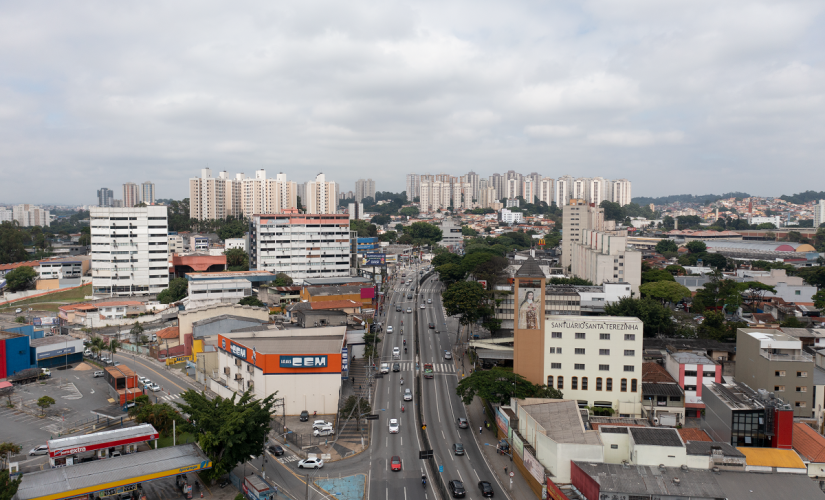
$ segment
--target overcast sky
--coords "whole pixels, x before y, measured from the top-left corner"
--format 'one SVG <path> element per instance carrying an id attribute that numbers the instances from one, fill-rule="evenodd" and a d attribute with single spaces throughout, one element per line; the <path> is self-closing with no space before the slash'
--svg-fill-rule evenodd
<path id="1" fill-rule="evenodd" d="M 155 181 L 159 198 L 187 198 L 189 177 L 197 176 L 202 167 L 250 174 L 261 167 L 303 183 L 321 171 L 350 191 L 359 177 L 373 177 L 377 190 L 403 191 L 405 173 L 489 174 L 510 170 L 556 177 L 564 175 L 631 179 L 635 196 L 739 191 L 775 196 L 812 189 L 825 191 L 825 3 L 821 1 L 654 0 L 540 1 L 252 1 L 96 2 L 58 1 L 0 2 L 0 203 L 96 203 L 96 189 L 106 185 L 121 199 L 123 182 Z"/>

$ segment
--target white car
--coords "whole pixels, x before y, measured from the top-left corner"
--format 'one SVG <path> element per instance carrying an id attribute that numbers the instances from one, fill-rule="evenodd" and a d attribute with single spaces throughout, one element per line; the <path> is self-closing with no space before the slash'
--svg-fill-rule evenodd
<path id="1" fill-rule="evenodd" d="M 420 306 L 420 309 L 425 309 L 425 304 L 422 303 Z"/>
<path id="2" fill-rule="evenodd" d="M 20 308 L 16 308 L 15 311 L 15 313 L 22 313 L 22 309 Z"/>
<path id="3" fill-rule="evenodd" d="M 145 385 L 152 382 L 148 379 L 149 378 L 143 376 L 139 376 L 138 378 L 138 382 L 143 385 Z"/>
<path id="4" fill-rule="evenodd" d="M 413 395 L 411 391 L 412 390 L 408 388 L 404 390 L 404 395 L 403 397 L 404 401 L 412 401 L 413 397 Z"/>
<path id="5" fill-rule="evenodd" d="M 152 392 L 157 392 L 161 390 L 161 388 L 158 384 L 154 383 L 151 383 L 145 387 Z"/>
<path id="6" fill-rule="evenodd" d="M 331 424 L 314 430 L 313 435 L 316 437 L 334 435 L 334 430 Z"/>
<path id="7" fill-rule="evenodd" d="M 387 328 L 387 333 L 393 333 L 393 326 L 391 325 L 390 324 Z"/>
<path id="8" fill-rule="evenodd" d="M 29 454 L 30 456 L 39 455 L 44 455 L 49 453 L 49 450 L 48 445 L 40 445 L 30 450 Z"/>
<path id="9" fill-rule="evenodd" d="M 323 467 L 323 460 L 319 458 L 308 458 L 298 462 L 298 468 L 310 468 L 317 469 Z"/>
<path id="10" fill-rule="evenodd" d="M 397 356 L 400 355 L 400 348 L 398 347 L 394 347 L 392 351 L 393 356 Z"/>
<path id="11" fill-rule="evenodd" d="M 315 430 L 323 427 L 332 426 L 332 423 L 324 421 L 325 420 L 315 420 L 312 426 L 313 430 Z"/>
<path id="12" fill-rule="evenodd" d="M 432 299 L 430 298 L 428 298 L 427 301 L 428 304 L 432 304 Z"/>
<path id="13" fill-rule="evenodd" d="M 383 374 L 388 374 L 390 369 L 389 367 L 389 363 L 382 363 L 380 368 L 380 372 Z"/>
<path id="14" fill-rule="evenodd" d="M 398 433 L 400 427 L 399 423 L 397 419 L 390 419 L 389 422 L 389 433 Z"/>

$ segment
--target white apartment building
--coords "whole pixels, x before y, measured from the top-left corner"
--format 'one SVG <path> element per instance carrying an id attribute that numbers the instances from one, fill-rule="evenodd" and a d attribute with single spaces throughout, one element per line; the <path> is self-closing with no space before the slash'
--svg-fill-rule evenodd
<path id="1" fill-rule="evenodd" d="M 513 199 L 521 194 L 521 183 L 519 179 L 512 178 L 505 181 L 505 198 L 509 199 Z"/>
<path id="2" fill-rule="evenodd" d="M 123 207 L 133 207 L 141 202 L 141 196 L 140 189 L 138 185 L 132 182 L 128 182 L 123 185 Z"/>
<path id="3" fill-rule="evenodd" d="M 817 204 L 814 205 L 814 225 L 813 223 L 814 228 L 818 228 L 821 224 L 825 223 L 825 200 L 819 200 Z"/>
<path id="4" fill-rule="evenodd" d="M 782 226 L 781 216 L 749 216 L 748 219 L 749 224 L 756 225 L 767 223 L 773 224 L 777 228 L 783 227 Z"/>
<path id="5" fill-rule="evenodd" d="M 536 189 L 538 184 L 534 183 L 532 177 L 525 177 L 522 186 L 522 196 L 526 203 L 534 203 L 536 196 Z"/>
<path id="6" fill-rule="evenodd" d="M 29 204 L 21 204 L 12 207 L 12 219 L 17 221 L 18 225 L 21 227 L 30 227 L 37 226 L 46 227 L 50 226 L 50 214 L 49 210 L 45 210 L 37 206 Z"/>
<path id="7" fill-rule="evenodd" d="M 188 281 L 188 299 L 187 310 L 219 303 L 225 303 L 236 304 L 245 297 L 252 295 L 252 282 L 247 279 L 241 278 L 235 278 L 231 279 L 213 279 Z"/>
<path id="8" fill-rule="evenodd" d="M 357 179 L 355 186 L 355 201 L 360 203 L 363 199 L 368 197 L 373 199 L 375 202 L 375 193 L 376 195 L 375 182 L 371 179 Z"/>
<path id="9" fill-rule="evenodd" d="M 503 207 L 500 212 L 500 220 L 508 224 L 519 223 L 524 222 L 523 214 L 520 212 L 514 212 L 509 210 Z"/>
<path id="10" fill-rule="evenodd" d="M 542 178 L 538 185 L 538 190 L 536 194 L 540 202 L 544 202 L 549 206 L 555 202 L 555 179 L 547 177 L 546 178 Z"/>
<path id="11" fill-rule="evenodd" d="M 0 207 L 0 223 L 7 222 L 11 222 L 13 219 L 13 211 L 10 209 L 2 207 Z"/>
<path id="12" fill-rule="evenodd" d="M 349 276 L 350 244 L 349 218 L 348 214 L 301 214 L 295 209 L 283 214 L 254 215 L 250 224 L 249 244 L 250 269 L 270 271 L 276 273 L 283 272 L 299 283 L 307 278 L 320 278 Z"/>
<path id="13" fill-rule="evenodd" d="M 571 198 L 571 190 L 573 179 L 571 176 L 567 175 L 558 179 L 556 183 L 555 200 L 558 207 L 562 207 L 568 204 L 568 203 Z"/>
<path id="14" fill-rule="evenodd" d="M 108 207 L 91 207 L 90 212 L 91 246 L 93 290 L 96 295 L 124 296 L 156 294 L 169 286 L 167 206 L 161 206 L 116 208 Z"/>
<path id="15" fill-rule="evenodd" d="M 562 256 L 561 263 L 566 273 L 571 265 L 571 259 L 573 244 L 579 243 L 581 235 L 581 230 L 586 229 L 604 230 L 604 211 L 602 208 L 589 206 L 583 199 L 569 200 L 561 206 L 563 213 L 562 238 Z"/>
<path id="16" fill-rule="evenodd" d="M 170 256 L 174 254 L 183 254 L 186 249 L 186 244 L 189 240 L 185 240 L 183 236 L 175 233 L 176 234 L 168 234 L 167 239 L 168 245 L 167 249 Z"/>
<path id="17" fill-rule="evenodd" d="M 634 293 L 638 294 L 641 281 L 641 252 L 627 249 L 627 231 L 613 231 L 609 233 L 589 229 L 581 230 L 580 240 L 571 244 L 571 275 L 588 280 L 595 284 L 614 282 L 628 283 Z"/>
<path id="18" fill-rule="evenodd" d="M 234 217 L 239 218 L 243 216 L 243 180 L 247 177 L 242 173 L 237 173 L 234 178 L 230 178 L 226 171 L 219 172 L 219 178 L 223 183 L 224 187 L 225 213 L 225 217 Z"/>
<path id="19" fill-rule="evenodd" d="M 597 206 L 601 204 L 601 202 L 606 200 L 610 201 L 610 191 L 608 187 L 610 182 L 601 177 L 596 177 L 589 180 L 587 188 L 588 192 L 587 201 Z"/>
<path id="20" fill-rule="evenodd" d="M 620 416 L 641 416 L 643 345 L 643 322 L 636 317 L 580 317 L 547 315 L 545 319 L 543 369 L 547 385 L 561 390 L 566 399 L 576 399 L 580 407 L 588 406 L 611 408 Z"/>
<path id="21" fill-rule="evenodd" d="M 420 196 L 419 174 L 406 174 L 406 190 L 407 200 L 411 203 L 415 198 Z"/>
<path id="22" fill-rule="evenodd" d="M 443 210 L 449 208 L 451 191 L 449 182 L 422 180 L 420 186 L 420 212 L 432 212 L 441 209 Z"/>
<path id="23" fill-rule="evenodd" d="M 333 214 L 337 212 L 338 202 L 337 190 L 335 182 L 330 181 L 326 181 L 325 174 L 319 173 L 314 181 L 309 181 L 306 188 L 307 198 L 304 204 L 306 207 L 306 213 L 311 214 Z M 264 212 L 255 212 L 259 214 Z"/>
<path id="24" fill-rule="evenodd" d="M 589 197 L 589 179 L 585 178 L 577 178 L 571 183 L 570 194 L 570 199 L 576 199 L 587 200 Z"/>
<path id="25" fill-rule="evenodd" d="M 610 196 L 610 201 L 617 203 L 621 206 L 624 206 L 630 204 L 632 199 L 631 192 L 631 182 L 626 179 L 619 179 L 610 182 L 610 187 L 611 191 Z"/>
<path id="26" fill-rule="evenodd" d="M 211 168 L 201 169 L 201 177 L 197 178 L 191 178 L 189 182 L 190 204 L 190 218 L 200 220 L 223 219 L 226 217 L 225 203 L 225 183 L 220 179 L 212 177 Z"/>
<path id="27" fill-rule="evenodd" d="M 145 204 L 150 205 L 155 204 L 155 184 L 149 181 L 145 181 L 140 186 L 140 201 Z"/>
<path id="28" fill-rule="evenodd" d="M 284 173 L 278 173 L 275 179 L 267 178 L 265 169 L 256 170 L 254 177 L 247 178 L 243 173 L 236 174 L 233 178 L 225 171 L 219 173 L 218 178 L 212 177 L 211 169 L 201 169 L 201 178 L 190 178 L 190 217 L 200 220 L 223 219 L 229 216 L 238 217 L 261 213 L 280 213 L 284 210 L 297 207 L 298 188 L 295 182 L 288 181 Z"/>

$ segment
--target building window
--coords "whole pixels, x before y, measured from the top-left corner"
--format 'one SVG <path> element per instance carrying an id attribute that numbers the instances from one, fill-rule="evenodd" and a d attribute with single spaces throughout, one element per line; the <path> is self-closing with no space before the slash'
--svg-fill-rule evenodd
<path id="1" fill-rule="evenodd" d="M 557 389 L 561 390 L 564 388 L 563 385 L 563 376 L 558 376 L 557 379 Z"/>
<path id="2" fill-rule="evenodd" d="M 631 392 L 637 392 L 638 385 L 637 383 L 637 379 L 632 379 L 631 382 Z M 678 397 L 677 399 L 679 399 Z"/>
<path id="3" fill-rule="evenodd" d="M 807 376 L 807 371 L 801 371 L 797 372 L 797 377 L 806 378 Z"/>
<path id="4" fill-rule="evenodd" d="M 579 355 L 584 355 L 585 353 L 585 349 L 583 348 L 575 348 L 574 353 L 574 354 Z"/>
<path id="5" fill-rule="evenodd" d="M 696 377 L 697 375 L 697 371 L 693 370 L 687 370 L 684 372 L 684 376 L 687 377 Z"/>
<path id="6" fill-rule="evenodd" d="M 687 385 L 683 387 L 685 391 L 691 391 L 695 392 L 697 390 L 697 386 L 695 385 Z"/>
<path id="7" fill-rule="evenodd" d="M 703 378 L 706 378 L 715 379 L 716 373 L 714 372 L 703 371 Z"/>
<path id="8" fill-rule="evenodd" d="M 609 371 L 609 365 L 599 365 L 599 370 L 602 371 Z"/>
<path id="9" fill-rule="evenodd" d="M 561 369 L 561 363 L 551 363 L 551 369 Z"/>
<path id="10" fill-rule="evenodd" d="M 611 444 L 611 449 L 618 449 L 618 444 Z"/>
<path id="11" fill-rule="evenodd" d="M 627 379 L 623 378 L 621 380 L 620 387 L 620 391 L 623 392 L 627 392 Z"/>
<path id="12" fill-rule="evenodd" d="M 796 387 L 796 392 L 807 392 L 807 387 L 803 386 L 799 387 Z"/>
<path id="13" fill-rule="evenodd" d="M 775 376 L 778 377 L 784 377 L 786 376 L 786 372 L 783 370 L 779 370 L 775 371 Z"/>
<path id="14" fill-rule="evenodd" d="M 575 333 L 575 339 L 585 339 L 586 337 L 585 333 Z"/>
<path id="15" fill-rule="evenodd" d="M 576 390 L 578 389 L 578 377 L 575 377 L 575 376 L 571 378 L 571 389 Z"/>
<path id="16" fill-rule="evenodd" d="M 582 377 L 582 390 L 587 390 L 588 388 L 588 378 L 586 377 Z"/>
<path id="17" fill-rule="evenodd" d="M 612 391 L 612 378 L 606 378 L 606 391 Z"/>
<path id="18" fill-rule="evenodd" d="M 596 380 L 596 389 L 597 391 L 601 391 L 602 389 L 602 378 L 600 377 L 599 376 Z"/>
<path id="19" fill-rule="evenodd" d="M 784 392 L 785 390 L 785 386 L 783 385 L 779 386 L 775 386 L 774 388 L 774 392 Z"/>
<path id="20" fill-rule="evenodd" d="M 608 349 L 599 349 L 599 355 L 604 356 L 609 356 L 610 354 L 610 350 Z"/>
<path id="21" fill-rule="evenodd" d="M 624 355 L 627 356 L 635 356 L 635 350 L 624 350 Z"/>
<path id="22" fill-rule="evenodd" d="M 585 370 L 585 364 L 574 364 L 574 369 L 577 370 Z"/>
<path id="23" fill-rule="evenodd" d="M 670 396 L 669 399 L 669 401 L 674 402 L 681 402 L 681 396 Z"/>
<path id="24" fill-rule="evenodd" d="M 801 408 L 805 408 L 807 405 L 805 401 L 796 401 L 795 404 L 795 406 Z"/>
<path id="25" fill-rule="evenodd" d="M 551 335 L 552 338 L 557 339 L 561 339 L 562 337 L 562 332 L 552 332 Z"/>
<path id="26" fill-rule="evenodd" d="M 624 365 L 624 372 L 634 372 L 635 368 L 633 365 Z"/>
<path id="27" fill-rule="evenodd" d="M 552 376 L 548 376 L 547 379 L 547 386 L 549 387 L 553 387 L 554 385 L 554 377 Z"/>
<path id="28" fill-rule="evenodd" d="M 610 340 L 610 334 L 608 333 L 600 333 L 600 340 Z"/>
<path id="29" fill-rule="evenodd" d="M 556 352 L 556 348 L 554 347 L 550 347 L 549 349 L 549 353 L 551 354 L 555 354 Z"/>
<path id="30" fill-rule="evenodd" d="M 625 334 L 624 336 L 624 340 L 627 341 L 635 341 L 635 334 Z"/>

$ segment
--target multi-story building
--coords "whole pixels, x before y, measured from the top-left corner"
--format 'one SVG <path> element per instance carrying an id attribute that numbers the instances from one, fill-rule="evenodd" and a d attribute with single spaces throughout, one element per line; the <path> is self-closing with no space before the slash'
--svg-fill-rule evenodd
<path id="1" fill-rule="evenodd" d="M 636 250 L 628 250 L 626 231 L 616 231 L 609 233 L 586 229 L 581 231 L 580 241 L 571 244 L 571 260 L 570 269 L 573 276 L 588 280 L 595 284 L 611 282 L 627 282 L 634 293 L 638 293 L 641 282 L 641 252 Z"/>
<path id="2" fill-rule="evenodd" d="M 561 207 L 566 206 L 571 198 L 571 187 L 574 179 L 568 175 L 558 178 L 556 185 L 555 196 L 556 206 Z"/>
<path id="3" fill-rule="evenodd" d="M 112 190 L 104 187 L 97 191 L 98 201 L 98 207 L 107 207 L 112 206 L 113 194 Z"/>
<path id="4" fill-rule="evenodd" d="M 406 189 L 407 201 L 412 202 L 416 197 L 420 196 L 419 174 L 406 174 Z"/>
<path id="5" fill-rule="evenodd" d="M 726 443 L 739 448 L 748 448 L 752 447 L 789 449 L 793 447 L 794 410 L 779 395 L 763 390 L 755 391 L 749 386 L 740 382 L 732 384 L 713 383 L 707 386 L 705 398 L 706 405 L 704 417 L 701 421 L 702 428 L 716 441 Z"/>
<path id="6" fill-rule="evenodd" d="M 631 182 L 626 179 L 619 179 L 610 182 L 610 201 L 617 203 L 621 206 L 624 206 L 631 203 L 632 198 L 631 193 Z"/>
<path id="7" fill-rule="evenodd" d="M 128 182 L 123 185 L 123 201 L 124 207 L 133 207 L 137 205 L 141 202 L 141 195 L 139 186 L 135 183 L 131 182 Z"/>
<path id="8" fill-rule="evenodd" d="M 534 183 L 532 177 L 525 177 L 522 184 L 522 195 L 525 202 L 531 204 L 535 202 L 536 195 L 536 188 L 538 187 L 538 183 Z"/>
<path id="9" fill-rule="evenodd" d="M 224 219 L 226 215 L 225 211 L 226 207 L 225 200 L 225 183 L 220 179 L 212 177 L 211 169 L 205 168 L 201 170 L 201 177 L 197 178 L 190 178 L 190 218 L 200 220 Z"/>
<path id="10" fill-rule="evenodd" d="M 579 199 L 587 201 L 589 197 L 589 178 L 578 178 L 573 180 L 570 187 L 570 199 Z"/>
<path id="11" fill-rule="evenodd" d="M 0 223 L 13 221 L 13 210 L 4 207 L 0 207 Z"/>
<path id="12" fill-rule="evenodd" d="M 563 211 L 562 242 L 562 265 L 566 273 L 572 264 L 572 252 L 573 244 L 579 242 L 581 237 L 581 231 L 585 229 L 604 230 L 604 210 L 599 207 L 594 207 L 589 205 L 582 199 L 576 199 L 567 201 L 564 205 L 560 205 Z"/>
<path id="13" fill-rule="evenodd" d="M 697 352 L 670 352 L 666 356 L 664 366 L 667 371 L 678 383 L 684 392 L 685 418 L 696 418 L 701 417 L 701 412 L 706 408 L 702 398 L 705 387 L 711 383 L 722 383 L 722 367 L 703 353 Z"/>
<path id="14" fill-rule="evenodd" d="M 237 173 L 234 178 L 230 178 L 227 172 L 224 171 L 219 174 L 219 178 L 224 182 L 225 213 L 226 217 L 234 217 L 239 218 L 243 216 L 243 181 L 246 176 L 242 173 Z"/>
<path id="15" fill-rule="evenodd" d="M 813 216 L 814 224 L 813 223 L 814 228 L 817 228 L 825 222 L 825 200 L 819 200 L 814 206 L 814 212 Z"/>
<path id="16" fill-rule="evenodd" d="M 449 182 L 422 180 L 420 186 L 420 208 L 421 212 L 431 212 L 446 209 L 450 206 L 451 196 L 451 187 Z"/>
<path id="17" fill-rule="evenodd" d="M 493 203 L 497 202 L 495 188 L 491 186 L 488 186 L 486 180 L 481 180 L 479 184 L 479 188 L 477 196 L 477 200 L 479 208 L 487 208 L 491 207 Z"/>
<path id="18" fill-rule="evenodd" d="M 464 180 L 461 182 L 466 182 L 470 184 L 471 194 L 471 200 L 478 200 L 479 184 L 481 180 L 479 175 L 473 171 L 471 171 L 464 176 Z"/>
<path id="19" fill-rule="evenodd" d="M 514 199 L 521 195 L 521 183 L 518 179 L 512 178 L 510 179 L 506 179 L 505 184 L 505 197 L 508 199 Z"/>
<path id="20" fill-rule="evenodd" d="M 737 333 L 737 361 L 735 369 L 735 378 L 737 382 L 745 383 L 754 390 L 764 390 L 773 393 L 787 402 L 793 408 L 795 417 L 810 418 L 815 410 L 813 403 L 813 379 L 815 364 L 812 356 L 802 351 L 802 341 L 779 330 L 766 329 L 739 329 Z"/>
<path id="21" fill-rule="evenodd" d="M 319 278 L 348 276 L 350 267 L 350 243 L 349 216 L 345 214 L 300 214 L 297 209 L 290 209 L 281 214 L 258 214 L 253 216 L 250 225 L 250 269 L 285 273 L 298 283 L 306 278 Z"/>
<path id="22" fill-rule="evenodd" d="M 608 188 L 609 182 L 602 177 L 594 177 L 596 178 L 589 179 L 587 187 L 588 190 L 587 195 L 587 201 L 599 207 L 602 201 L 609 200 L 610 191 Z"/>
<path id="23" fill-rule="evenodd" d="M 307 197 L 305 203 L 307 214 L 334 214 L 337 210 L 338 203 L 337 194 L 335 183 L 331 181 L 326 181 L 325 174 L 321 173 L 317 175 L 315 180 L 307 182 Z"/>
<path id="24" fill-rule="evenodd" d="M 90 209 L 91 246 L 93 290 L 96 295 L 124 296 L 156 294 L 169 286 L 167 206 L 114 208 L 94 207 Z"/>
<path id="25" fill-rule="evenodd" d="M 524 222 L 523 214 L 520 212 L 516 212 L 503 208 L 500 212 L 500 221 L 508 224 L 519 223 Z"/>
<path id="26" fill-rule="evenodd" d="M 368 197 L 375 201 L 375 182 L 371 179 L 357 179 L 355 186 L 355 201 L 360 203 L 363 199 Z"/>
<path id="27" fill-rule="evenodd" d="M 247 178 L 242 172 L 231 179 L 226 171 L 221 172 L 218 178 L 213 178 L 210 169 L 202 169 L 201 177 L 190 179 L 190 217 L 200 220 L 211 219 L 222 219 L 229 216 L 238 217 L 260 213 L 280 213 L 286 209 L 297 207 L 298 188 L 295 182 L 287 181 L 285 173 L 279 173 L 274 180 L 267 178 L 265 169 L 256 170 L 254 177 Z"/>
<path id="28" fill-rule="evenodd" d="M 538 190 L 536 194 L 540 202 L 544 202 L 549 206 L 555 202 L 555 181 L 553 178 L 545 177 L 540 180 L 538 184 Z"/>
<path id="29" fill-rule="evenodd" d="M 147 205 L 151 205 L 155 204 L 155 184 L 149 181 L 145 181 L 140 186 L 140 202 L 141 202 Z"/>
<path id="30" fill-rule="evenodd" d="M 349 219 L 352 220 L 362 219 L 364 215 L 363 211 L 363 207 L 361 203 L 356 201 L 348 204 L 347 213 L 349 215 Z"/>
<path id="31" fill-rule="evenodd" d="M 176 254 L 181 254 L 185 252 L 187 240 L 185 240 L 183 236 L 178 234 L 175 232 L 170 232 L 167 237 L 168 245 L 167 250 L 170 256 Z"/>
<path id="32" fill-rule="evenodd" d="M 14 205 L 12 211 L 12 218 L 17 221 L 18 225 L 21 227 L 31 227 L 35 226 L 46 227 L 50 226 L 50 214 L 49 210 L 45 210 L 37 206 L 28 204 Z"/>

